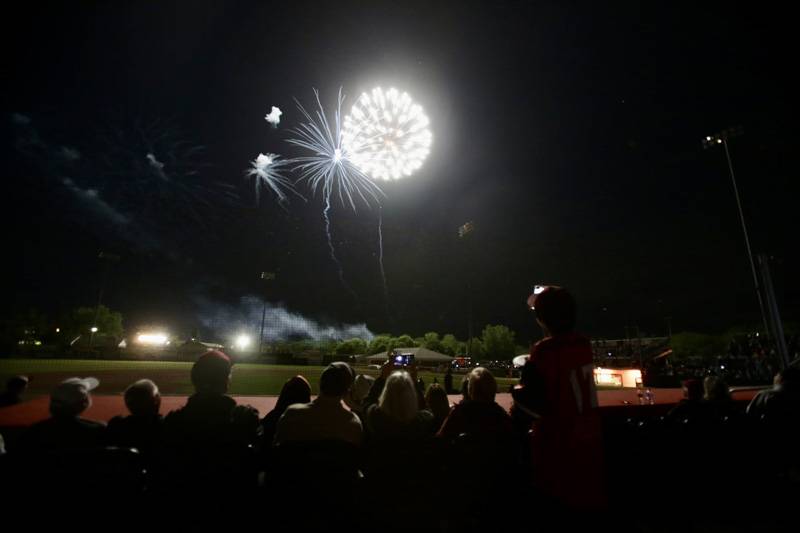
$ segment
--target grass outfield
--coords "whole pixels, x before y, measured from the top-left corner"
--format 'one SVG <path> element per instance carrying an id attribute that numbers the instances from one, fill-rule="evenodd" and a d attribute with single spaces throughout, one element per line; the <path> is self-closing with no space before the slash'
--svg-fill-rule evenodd
<path id="1" fill-rule="evenodd" d="M 193 390 L 190 379 L 191 362 L 81 360 L 45 359 L 2 359 L 0 363 L 0 384 L 4 385 L 8 378 L 17 374 L 29 375 L 32 379 L 26 396 L 31 397 L 49 393 L 57 383 L 69 377 L 95 376 L 101 381 L 96 392 L 102 394 L 120 394 L 131 382 L 145 378 L 153 379 L 163 394 L 191 394 Z M 324 366 L 293 366 L 238 363 L 234 367 L 230 393 L 238 395 L 278 395 L 286 380 L 298 374 L 307 378 L 311 384 L 313 393 L 317 395 L 319 378 Z M 443 384 L 444 374 L 425 371 L 420 371 L 419 375 L 428 386 L 435 376 L 439 382 Z M 518 380 L 508 378 L 497 378 L 499 391 L 504 392 Z M 355 367 L 356 372 L 377 376 L 377 370 Z M 454 375 L 454 387 L 459 388 L 462 379 L 460 375 Z"/>

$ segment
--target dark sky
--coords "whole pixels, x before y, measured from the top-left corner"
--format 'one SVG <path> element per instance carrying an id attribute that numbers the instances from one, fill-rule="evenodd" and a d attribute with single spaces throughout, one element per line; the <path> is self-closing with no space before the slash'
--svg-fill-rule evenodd
<path id="1" fill-rule="evenodd" d="M 554 283 L 569 287 L 578 298 L 581 329 L 595 336 L 621 337 L 634 324 L 647 333 L 664 334 L 669 316 L 674 330 L 719 330 L 760 320 L 724 151 L 701 149 L 701 137 L 740 124 L 746 133 L 730 143 L 754 250 L 771 254 L 778 297 L 785 320 L 797 320 L 800 311 L 796 156 L 797 139 L 796 30 L 785 13 L 725 3 L 687 6 L 540 2 L 186 2 L 27 3 L 4 21 L 3 180 L 6 282 L 14 309 L 36 307 L 50 314 L 95 302 L 103 268 L 96 257 L 102 249 L 123 257 L 111 270 L 104 301 L 124 313 L 128 327 L 164 323 L 179 331 L 190 328 L 216 304 L 235 304 L 240 296 L 264 293 L 257 275 L 263 270 L 277 270 L 279 279 L 268 287 L 269 300 L 326 323 L 365 323 L 373 331 L 419 335 L 431 329 L 464 337 L 471 298 L 477 330 L 487 323 L 505 323 L 518 331 L 522 341 L 538 334 L 523 303 L 535 283 Z M 243 170 L 260 151 L 295 155 L 284 140 L 299 118 L 292 97 L 310 104 L 314 86 L 330 106 L 340 85 L 351 98 L 376 85 L 405 89 L 427 110 L 435 137 L 430 157 L 416 175 L 386 185 L 382 210 L 388 313 L 377 260 L 377 210 L 332 208 L 334 244 L 356 299 L 341 286 L 327 250 L 320 197 L 290 204 L 285 212 L 266 194 L 259 206 Z M 149 146 L 163 154 L 174 181 L 159 184 L 143 161 Z M 262 117 L 275 104 L 284 110 L 280 129 L 271 130 Z M 468 242 L 458 240 L 457 228 L 469 220 L 476 227 Z M 69 160 L 62 147 L 78 150 L 79 160 Z"/>

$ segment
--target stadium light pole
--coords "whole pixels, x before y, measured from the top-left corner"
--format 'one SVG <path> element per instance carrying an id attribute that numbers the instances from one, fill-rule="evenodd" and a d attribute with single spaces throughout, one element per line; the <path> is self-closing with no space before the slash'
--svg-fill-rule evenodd
<path id="1" fill-rule="evenodd" d="M 466 357 L 470 359 L 472 352 L 471 344 L 473 333 L 473 300 L 471 280 L 468 272 L 467 277 L 468 309 L 468 333 L 466 345 Z M 458 233 L 459 239 L 462 243 L 466 243 L 471 240 L 470 236 L 474 230 L 474 224 L 471 222 L 467 222 L 458 228 Z M 471 260 L 473 257 L 467 257 Z M 472 254 L 465 253 L 469 256 Z"/>
<path id="2" fill-rule="evenodd" d="M 90 329 L 90 334 L 89 347 L 93 346 L 92 345 L 94 335 L 98 332 L 98 328 L 96 326 L 92 326 Z"/>
<path id="3" fill-rule="evenodd" d="M 736 180 L 728 145 L 728 139 L 743 135 L 743 129 L 740 125 L 722 131 L 713 135 L 706 136 L 702 141 L 704 149 L 710 149 L 721 145 L 724 149 L 728 168 L 732 183 L 745 242 L 748 260 L 750 266 L 763 324 L 766 334 L 769 334 L 770 330 L 764 306 L 761 286 L 757 272 L 751 246 L 745 219 L 743 212 L 741 200 Z"/>
<path id="4" fill-rule="evenodd" d="M 263 271 L 260 275 L 260 279 L 265 283 L 264 298 L 264 302 L 262 311 L 262 315 L 259 339 L 258 357 L 262 356 L 263 343 L 264 335 L 266 312 L 267 305 L 266 294 L 266 282 L 275 280 L 276 276 L 274 272 L 269 272 Z"/>
<path id="5" fill-rule="evenodd" d="M 94 318 L 91 330 L 92 334 L 89 341 L 89 347 L 92 348 L 94 333 L 97 332 L 97 323 L 99 316 L 99 307 L 101 306 L 102 300 L 109 274 L 111 262 L 119 261 L 120 257 L 117 255 L 101 251 L 98 255 L 98 259 L 105 262 L 105 268 L 102 279 L 97 301 Z"/>

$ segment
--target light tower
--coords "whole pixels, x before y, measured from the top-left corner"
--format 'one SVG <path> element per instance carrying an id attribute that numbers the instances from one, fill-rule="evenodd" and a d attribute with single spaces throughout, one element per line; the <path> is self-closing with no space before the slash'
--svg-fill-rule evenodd
<path id="1" fill-rule="evenodd" d="M 744 236 L 748 259 L 752 275 L 764 327 L 765 333 L 771 336 L 781 363 L 785 367 L 788 363 L 788 356 L 783 335 L 783 330 L 772 286 L 770 282 L 765 296 L 764 289 L 759 278 L 755 263 L 741 201 L 730 154 L 728 143 L 730 138 L 741 136 L 744 132 L 742 126 L 736 126 L 721 131 L 715 134 L 707 136 L 701 140 L 705 150 L 720 146 L 724 148 L 728 168 L 734 191 L 741 224 Z M 770 281 L 768 267 L 765 258 L 758 257 L 762 272 L 765 272 L 765 280 Z M 769 309 L 765 310 L 764 302 L 765 298 L 770 302 Z"/>

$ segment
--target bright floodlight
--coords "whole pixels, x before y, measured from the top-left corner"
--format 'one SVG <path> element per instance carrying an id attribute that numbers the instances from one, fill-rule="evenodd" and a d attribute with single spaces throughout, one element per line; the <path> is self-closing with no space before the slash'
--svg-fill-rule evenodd
<path id="1" fill-rule="evenodd" d="M 98 328 L 96 327 L 92 327 L 90 331 L 93 333 L 96 333 L 98 330 Z"/>
<path id="2" fill-rule="evenodd" d="M 369 93 L 363 93 L 355 103 L 349 115 L 345 116 L 342 132 L 342 143 L 354 165 L 373 179 L 392 180 L 408 176 L 421 167 L 430 150 L 433 135 L 428 128 L 429 120 L 421 106 L 415 104 L 409 95 L 392 88 L 385 92 L 380 88 L 375 88 Z"/>
<path id="3" fill-rule="evenodd" d="M 237 336 L 235 340 L 235 345 L 237 349 L 242 350 L 246 349 L 251 343 L 251 339 L 248 335 L 242 334 Z"/>
<path id="4" fill-rule="evenodd" d="M 167 334 L 158 332 L 156 333 L 142 333 L 137 336 L 137 340 L 140 344 L 151 345 L 165 345 L 168 339 Z"/>

